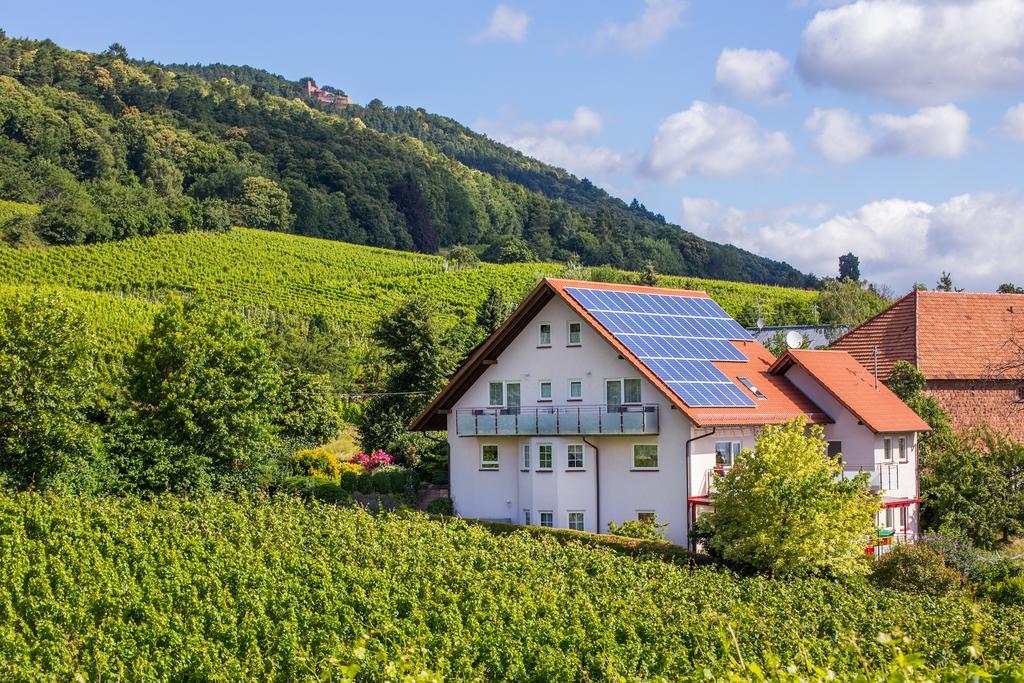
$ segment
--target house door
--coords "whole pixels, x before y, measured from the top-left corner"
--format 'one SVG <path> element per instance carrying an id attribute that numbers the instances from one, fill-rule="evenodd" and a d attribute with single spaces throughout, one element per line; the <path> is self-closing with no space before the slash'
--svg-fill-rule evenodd
<path id="1" fill-rule="evenodd" d="M 618 413 L 622 402 L 622 384 L 621 380 L 606 380 L 606 399 L 607 411 L 610 413 Z"/>
<path id="2" fill-rule="evenodd" d="M 506 408 L 511 413 L 518 413 L 521 403 L 521 385 L 518 383 L 506 383 Z"/>

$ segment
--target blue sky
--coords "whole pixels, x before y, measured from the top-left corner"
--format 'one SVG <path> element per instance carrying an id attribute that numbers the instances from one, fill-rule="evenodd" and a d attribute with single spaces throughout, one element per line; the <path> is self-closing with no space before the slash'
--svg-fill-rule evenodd
<path id="1" fill-rule="evenodd" d="M 1005 280 L 1024 284 L 1019 258 L 1024 249 L 1024 105 L 1024 66 L 1024 0 L 816 0 L 744 1 L 676 0 L 452 2 L 129 3 L 108 1 L 47 3 L 47 12 L 23 3 L 5 9 L 0 24 L 10 35 L 52 39 L 67 47 L 97 51 L 118 40 L 135 56 L 160 61 L 247 63 L 295 78 L 307 75 L 345 90 L 361 104 L 375 98 L 445 114 L 534 155 L 588 177 L 623 198 L 637 197 L 650 208 L 704 236 L 745 247 L 820 274 L 832 274 L 838 254 L 851 250 L 860 256 L 864 276 L 903 292 L 916 280 L 933 285 L 941 270 L 950 270 L 960 286 L 989 291 Z"/>

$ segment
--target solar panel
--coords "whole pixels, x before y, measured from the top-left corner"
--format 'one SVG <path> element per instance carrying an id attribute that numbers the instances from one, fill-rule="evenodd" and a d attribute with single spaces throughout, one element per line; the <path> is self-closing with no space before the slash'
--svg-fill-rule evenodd
<path id="1" fill-rule="evenodd" d="M 688 405 L 695 407 L 753 407 L 755 403 L 738 387 L 713 365 L 711 361 L 745 361 L 744 355 L 730 342 L 734 340 L 750 340 L 750 334 L 710 298 L 573 287 L 565 290 L 589 311 L 603 326 L 640 359 Z"/>

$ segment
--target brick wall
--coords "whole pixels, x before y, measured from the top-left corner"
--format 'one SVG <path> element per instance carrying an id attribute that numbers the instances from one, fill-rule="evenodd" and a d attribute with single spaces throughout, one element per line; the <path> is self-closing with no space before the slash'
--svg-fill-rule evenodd
<path id="1" fill-rule="evenodd" d="M 1017 401 L 1017 390 L 1024 385 L 1022 381 L 966 380 L 929 380 L 928 390 L 950 415 L 955 429 L 959 431 L 986 424 L 1018 441 L 1024 442 L 1024 402 Z"/>

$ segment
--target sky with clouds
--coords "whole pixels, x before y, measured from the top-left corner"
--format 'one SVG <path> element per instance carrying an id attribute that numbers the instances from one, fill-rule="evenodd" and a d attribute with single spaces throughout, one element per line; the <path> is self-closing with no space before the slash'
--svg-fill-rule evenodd
<path id="1" fill-rule="evenodd" d="M 5 9 L 0 26 L 13 36 L 48 37 L 68 47 L 97 51 L 121 41 L 133 56 L 161 61 L 248 63 L 294 78 L 307 76 L 344 89 L 359 103 L 378 97 L 388 104 L 418 106 L 447 115 L 534 156 L 589 178 L 627 201 L 632 198 L 706 238 L 730 242 L 823 276 L 835 273 L 837 256 L 851 250 L 860 257 L 863 276 L 902 291 L 919 281 L 932 286 L 941 271 L 951 271 L 959 285 L 986 292 L 1007 281 L 1024 283 L 1024 0 L 623 0 L 388 2 L 207 3 L 194 0 L 155 4 L 111 0 L 54 1 L 44 13 L 24 2 Z"/>

